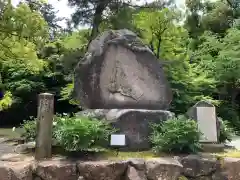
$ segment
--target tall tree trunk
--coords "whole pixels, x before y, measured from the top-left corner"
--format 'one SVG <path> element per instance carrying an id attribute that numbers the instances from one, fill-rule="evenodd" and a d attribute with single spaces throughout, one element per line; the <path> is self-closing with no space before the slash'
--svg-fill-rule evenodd
<path id="1" fill-rule="evenodd" d="M 90 37 L 87 47 L 88 49 L 89 45 L 94 38 L 98 35 L 99 31 L 99 27 L 102 21 L 102 16 L 103 12 L 107 6 L 109 2 L 109 0 L 104 0 L 100 1 L 96 8 L 94 15 L 92 24 L 92 28 Z"/>
<path id="2" fill-rule="evenodd" d="M 159 60 L 160 57 L 160 52 L 161 40 L 162 42 L 161 35 L 158 39 L 157 52 L 157 54 L 156 55 Z"/>
<path id="3" fill-rule="evenodd" d="M 153 53 L 154 53 L 154 48 L 153 41 L 153 37 L 152 39 L 149 44 L 150 44 L 150 48 Z"/>

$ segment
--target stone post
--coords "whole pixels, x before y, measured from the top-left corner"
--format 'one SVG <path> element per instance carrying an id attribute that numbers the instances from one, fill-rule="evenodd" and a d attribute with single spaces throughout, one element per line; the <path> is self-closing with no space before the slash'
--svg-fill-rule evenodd
<path id="1" fill-rule="evenodd" d="M 52 151 L 52 129 L 53 125 L 54 107 L 54 95 L 49 93 L 43 93 L 39 94 L 38 106 L 37 125 L 37 131 L 35 155 L 35 159 L 38 160 L 48 158 L 50 158 L 52 154 L 51 149 Z"/>

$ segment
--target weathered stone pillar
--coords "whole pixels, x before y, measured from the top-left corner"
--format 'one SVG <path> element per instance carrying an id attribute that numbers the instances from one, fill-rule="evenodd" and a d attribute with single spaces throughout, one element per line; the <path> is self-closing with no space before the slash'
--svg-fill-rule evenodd
<path id="1" fill-rule="evenodd" d="M 52 128 L 53 124 L 54 106 L 54 95 L 49 93 L 43 93 L 39 94 L 38 110 L 37 123 L 37 131 L 35 156 L 35 159 L 38 160 L 46 158 L 50 158 L 52 154 L 51 150 L 52 146 Z"/>

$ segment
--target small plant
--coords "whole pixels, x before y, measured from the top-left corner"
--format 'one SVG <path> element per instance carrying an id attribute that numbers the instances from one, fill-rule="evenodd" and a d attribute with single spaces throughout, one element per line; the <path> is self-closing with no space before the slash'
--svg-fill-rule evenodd
<path id="1" fill-rule="evenodd" d="M 105 143 L 108 141 L 109 137 L 110 134 L 114 132 L 114 131 L 106 122 L 99 120 L 93 119 L 86 117 L 74 117 L 66 119 L 62 118 L 61 120 L 57 121 L 56 127 L 54 132 L 54 136 L 59 144 L 65 149 L 68 151 L 77 151 L 88 150 L 95 147 L 100 147 Z"/>
<path id="2" fill-rule="evenodd" d="M 22 127 L 24 131 L 22 135 L 23 138 L 27 141 L 34 141 L 36 138 L 36 118 L 32 117 L 30 117 L 30 120 L 24 120 L 22 125 L 21 123 L 21 127 Z"/>
<path id="3" fill-rule="evenodd" d="M 227 121 L 223 121 L 223 120 L 219 118 L 220 124 L 220 129 L 219 142 L 221 143 L 225 143 L 227 141 L 231 141 L 233 137 L 235 134 L 234 129 L 230 127 L 229 122 Z"/>
<path id="4" fill-rule="evenodd" d="M 201 134 L 197 127 L 197 123 L 193 120 L 188 119 L 183 116 L 179 116 L 179 117 L 171 119 L 166 121 L 161 124 L 153 124 L 152 126 L 153 132 L 151 136 L 150 135 L 150 140 L 153 145 L 153 150 L 158 153 L 158 152 L 183 153 L 197 152 L 200 148 L 199 140 Z"/>
<path id="5" fill-rule="evenodd" d="M 31 118 L 28 120 L 24 120 L 22 124 L 21 123 L 21 128 L 23 128 L 23 131 L 22 136 L 27 142 L 31 141 L 35 141 L 36 137 L 37 122 L 37 118 L 33 117 L 29 117 Z M 54 116 L 53 125 L 53 131 L 55 131 L 55 129 L 57 122 L 63 120 L 61 119 L 65 119 L 69 118 L 69 115 L 65 114 L 61 115 L 57 114 Z"/>
<path id="6" fill-rule="evenodd" d="M 72 151 L 91 150 L 97 151 L 103 144 L 107 142 L 111 133 L 116 131 L 110 127 L 110 125 L 103 121 L 89 118 L 87 117 L 71 117 L 65 114 L 66 115 L 55 115 L 53 123 L 53 141 L 58 145 L 68 151 Z M 36 118 L 31 118 L 31 120 L 25 121 L 22 125 L 24 132 L 22 135 L 26 141 L 34 141 L 36 137 Z"/>
<path id="7" fill-rule="evenodd" d="M 179 178 L 178 176 L 178 180 L 187 180 L 189 179 L 184 176 L 180 176 Z"/>

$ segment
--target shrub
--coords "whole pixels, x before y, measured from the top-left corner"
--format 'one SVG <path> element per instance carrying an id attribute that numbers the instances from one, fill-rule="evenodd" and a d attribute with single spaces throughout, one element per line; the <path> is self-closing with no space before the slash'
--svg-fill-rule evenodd
<path id="1" fill-rule="evenodd" d="M 36 126 L 37 118 L 32 117 L 31 116 L 29 120 L 24 120 L 22 124 L 21 123 L 21 128 L 23 128 L 23 130 L 22 137 L 27 141 L 35 141 L 36 137 L 36 128 L 37 130 Z M 56 124 L 57 121 L 61 120 L 61 118 L 67 118 L 70 116 L 66 115 L 58 115 L 58 114 L 54 116 L 53 128 L 53 132 L 54 131 Z"/>
<path id="2" fill-rule="evenodd" d="M 230 123 L 227 121 L 223 121 L 223 120 L 219 118 L 220 124 L 221 122 L 220 131 L 219 142 L 222 143 L 223 143 L 227 141 L 231 141 L 232 139 L 235 134 L 234 130 L 231 126 L 230 128 Z"/>
<path id="3" fill-rule="evenodd" d="M 106 122 L 94 119 L 92 119 L 88 117 L 73 117 L 71 118 L 65 119 L 63 118 L 57 122 L 56 128 L 54 132 L 54 136 L 59 144 L 65 149 L 68 151 L 75 151 L 88 150 L 95 147 L 101 146 L 108 141 L 109 137 L 110 134 L 114 132 L 114 131 Z"/>
<path id="4" fill-rule="evenodd" d="M 75 151 L 88 150 L 97 146 L 101 146 L 108 141 L 109 135 L 115 131 L 115 130 L 110 127 L 106 122 L 86 117 L 71 117 L 67 115 L 57 115 L 54 117 L 53 128 L 53 140 L 59 145 L 63 148 L 68 151 Z M 25 121 L 22 125 L 24 132 L 22 136 L 28 141 L 33 141 L 36 137 L 36 118 L 31 118 L 31 121 Z"/>
<path id="5" fill-rule="evenodd" d="M 30 117 L 30 120 L 24 120 L 22 125 L 21 123 L 21 128 L 23 128 L 24 132 L 23 131 L 22 137 L 27 141 L 34 141 L 36 138 L 36 118 Z"/>
<path id="6" fill-rule="evenodd" d="M 179 117 L 171 119 L 166 121 L 161 124 L 153 124 L 152 126 L 153 132 L 151 136 L 150 135 L 150 140 L 153 145 L 153 150 L 156 152 L 165 152 L 180 153 L 184 153 L 197 152 L 200 148 L 199 140 L 200 138 L 201 133 L 199 131 L 197 127 L 197 123 L 193 120 L 188 119 L 183 116 L 179 116 Z"/>

